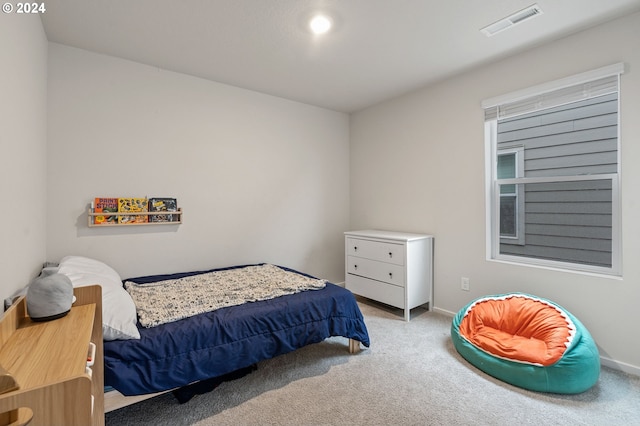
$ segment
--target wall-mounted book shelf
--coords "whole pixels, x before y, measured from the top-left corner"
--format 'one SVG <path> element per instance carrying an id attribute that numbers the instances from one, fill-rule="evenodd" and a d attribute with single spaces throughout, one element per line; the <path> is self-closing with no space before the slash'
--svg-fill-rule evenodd
<path id="1" fill-rule="evenodd" d="M 100 227 L 152 225 L 176 225 L 182 223 L 182 209 L 178 207 L 177 199 L 169 197 L 96 197 L 88 210 L 88 214 L 87 218 L 89 227 Z"/>
<path id="2" fill-rule="evenodd" d="M 96 213 L 89 209 L 87 213 L 89 227 L 94 227 L 98 228 L 103 227 L 126 226 L 164 225 L 178 225 L 182 223 L 182 208 L 178 208 L 177 211 L 165 212 L 132 212 L 128 213 L 122 212 L 115 212 L 111 213 L 101 212 Z M 132 221 L 124 223 L 112 222 L 95 223 L 95 216 L 111 216 L 136 217 L 145 216 L 148 218 L 146 222 L 136 222 Z M 165 218 L 168 220 L 157 220 L 159 219 Z"/>

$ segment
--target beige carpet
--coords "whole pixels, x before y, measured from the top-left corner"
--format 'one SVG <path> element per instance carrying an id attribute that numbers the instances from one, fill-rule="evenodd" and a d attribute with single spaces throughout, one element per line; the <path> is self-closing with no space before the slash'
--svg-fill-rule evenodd
<path id="1" fill-rule="evenodd" d="M 222 384 L 210 393 L 197 396 L 185 404 L 179 404 L 170 393 L 106 414 L 106 425 L 435 425 L 640 425 L 640 379 L 604 367 L 598 384 L 583 394 L 568 396 L 530 392 L 501 382 L 477 370 L 458 355 L 451 342 L 449 331 L 452 318 L 418 308 L 413 310 L 411 323 L 402 321 L 402 312 L 369 301 L 360 301 L 372 342 L 371 347 L 356 355 L 348 355 L 346 338 L 336 338 L 260 363 L 257 371 L 240 379 Z"/>

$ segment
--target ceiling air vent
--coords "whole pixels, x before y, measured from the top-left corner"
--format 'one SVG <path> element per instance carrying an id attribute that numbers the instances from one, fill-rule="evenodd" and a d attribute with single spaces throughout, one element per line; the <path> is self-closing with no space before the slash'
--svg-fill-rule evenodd
<path id="1" fill-rule="evenodd" d="M 543 13 L 541 8 L 536 3 L 511 15 L 481 29 L 482 33 L 489 37 L 494 35 L 499 32 L 512 27 L 515 25 L 537 16 Z"/>

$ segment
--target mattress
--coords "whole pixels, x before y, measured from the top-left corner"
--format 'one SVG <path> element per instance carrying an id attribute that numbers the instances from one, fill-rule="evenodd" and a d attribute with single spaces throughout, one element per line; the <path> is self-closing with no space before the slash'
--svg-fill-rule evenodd
<path id="1" fill-rule="evenodd" d="M 138 327 L 141 338 L 137 340 L 104 341 L 104 370 L 105 386 L 113 387 L 126 396 L 139 395 L 164 391 L 187 385 L 194 382 L 220 376 L 311 344 L 320 342 L 331 336 L 341 336 L 359 341 L 367 348 L 370 344 L 369 335 L 360 310 L 352 292 L 328 282 L 324 289 L 302 292 L 273 299 L 228 307 L 150 328 Z M 139 283 L 146 283 L 177 278 L 214 271 L 213 270 L 133 278 L 127 280 Z M 287 268 L 282 268 L 302 275 L 310 276 Z"/>

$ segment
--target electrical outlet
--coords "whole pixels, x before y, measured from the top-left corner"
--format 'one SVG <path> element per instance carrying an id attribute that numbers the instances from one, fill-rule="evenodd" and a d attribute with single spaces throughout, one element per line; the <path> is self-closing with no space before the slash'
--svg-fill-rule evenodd
<path id="1" fill-rule="evenodd" d="M 465 291 L 470 291 L 470 282 L 469 278 L 465 277 L 461 277 L 461 289 Z"/>

